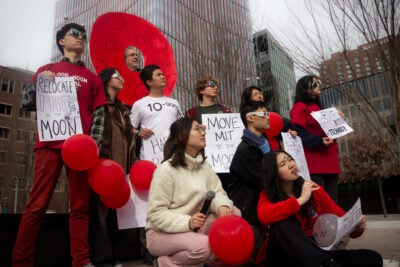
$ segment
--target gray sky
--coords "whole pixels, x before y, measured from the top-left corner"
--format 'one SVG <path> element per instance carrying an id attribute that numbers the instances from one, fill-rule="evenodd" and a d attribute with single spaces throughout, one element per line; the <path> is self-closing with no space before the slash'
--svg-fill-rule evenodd
<path id="1" fill-rule="evenodd" d="M 56 0 L 1 0 L 0 7 L 2 14 L 0 17 L 0 31 L 2 35 L 0 46 L 0 65 L 18 67 L 35 71 L 40 66 L 49 62 L 51 53 L 51 47 L 54 41 L 52 33 L 52 29 L 54 22 L 54 12 Z M 251 16 L 254 22 L 253 30 L 261 30 L 267 27 L 279 39 L 279 32 L 285 31 L 285 27 L 294 22 L 285 2 L 287 2 L 296 10 L 301 10 L 303 1 L 293 0 L 250 0 Z"/>

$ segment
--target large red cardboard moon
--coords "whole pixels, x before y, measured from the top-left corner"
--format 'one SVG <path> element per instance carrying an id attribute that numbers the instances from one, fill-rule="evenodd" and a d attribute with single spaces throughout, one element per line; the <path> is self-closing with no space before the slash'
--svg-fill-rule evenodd
<path id="1" fill-rule="evenodd" d="M 124 89 L 118 94 L 118 98 L 127 105 L 132 106 L 134 102 L 145 96 L 149 93 L 139 77 L 139 73 L 130 71 L 126 65 L 124 59 L 124 54 L 126 47 L 131 46 L 137 47 L 143 55 L 144 65 L 156 64 L 161 68 L 166 78 L 167 84 L 164 90 L 164 95 L 169 96 L 172 92 L 175 86 L 177 78 L 176 66 L 173 51 L 168 41 L 159 29 L 147 21 L 139 17 L 127 13 L 117 12 L 109 12 L 97 18 L 93 25 L 90 37 L 90 56 L 94 67 L 97 73 L 108 67 L 114 67 L 118 69 L 125 80 Z"/>

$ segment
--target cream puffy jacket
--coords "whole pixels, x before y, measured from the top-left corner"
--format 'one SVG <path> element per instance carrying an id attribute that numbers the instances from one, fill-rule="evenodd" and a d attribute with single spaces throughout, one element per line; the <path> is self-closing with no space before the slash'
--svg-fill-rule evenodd
<path id="1" fill-rule="evenodd" d="M 165 161 L 155 170 L 149 193 L 146 229 L 158 230 L 169 233 L 189 232 L 189 220 L 192 215 L 200 211 L 204 203 L 206 192 L 210 190 L 214 191 L 216 195 L 210 206 L 210 211 L 215 213 L 220 206 L 225 205 L 232 209 L 233 203 L 227 196 L 218 177 L 214 172 L 211 166 L 206 161 L 202 162 L 203 158 L 199 154 L 195 159 L 186 154 L 185 156 L 187 167 L 172 167 L 169 161 Z"/>

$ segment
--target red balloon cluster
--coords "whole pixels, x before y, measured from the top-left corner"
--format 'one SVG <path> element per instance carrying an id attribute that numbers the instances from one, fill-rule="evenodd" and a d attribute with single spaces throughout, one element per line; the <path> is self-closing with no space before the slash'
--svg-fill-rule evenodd
<path id="1" fill-rule="evenodd" d="M 130 188 L 128 183 L 125 178 L 125 173 L 120 165 L 114 161 L 109 159 L 100 159 L 95 167 L 89 170 L 89 183 L 92 188 L 100 197 L 105 206 L 112 208 L 119 208 L 126 204 L 129 199 L 130 195 Z"/>
<path id="2" fill-rule="evenodd" d="M 250 225 L 243 218 L 233 215 L 228 216 L 224 216 L 217 219 L 212 225 L 209 232 L 209 241 L 211 249 L 216 256 L 223 262 L 230 265 L 239 265 L 248 261 L 252 254 L 254 245 L 254 234 Z"/>
<path id="3" fill-rule="evenodd" d="M 137 189 L 143 191 L 149 190 L 153 176 L 154 172 L 157 167 L 153 162 L 146 160 L 141 160 L 132 165 L 129 175 L 132 185 Z"/>
<path id="4" fill-rule="evenodd" d="M 270 116 L 270 128 L 266 130 L 266 134 L 268 138 L 273 137 L 277 135 L 282 131 L 283 127 L 283 122 L 282 117 L 278 114 L 274 112 L 269 112 Z"/>
<path id="5" fill-rule="evenodd" d="M 75 170 L 81 171 L 89 169 L 95 166 L 98 160 L 99 154 L 99 150 L 97 145 L 94 139 L 87 135 L 83 134 L 77 134 L 68 138 L 64 143 L 61 151 L 61 155 L 63 160 L 68 167 Z"/>

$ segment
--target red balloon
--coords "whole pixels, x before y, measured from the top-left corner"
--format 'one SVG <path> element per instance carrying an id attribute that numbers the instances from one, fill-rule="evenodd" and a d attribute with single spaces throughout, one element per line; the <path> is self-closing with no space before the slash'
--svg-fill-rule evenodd
<path id="1" fill-rule="evenodd" d="M 75 170 L 81 171 L 89 169 L 95 166 L 98 161 L 99 154 L 99 150 L 97 145 L 94 139 L 87 135 L 83 134 L 77 134 L 68 138 L 64 143 L 61 151 L 61 155 L 63 160 L 68 167 Z"/>
<path id="2" fill-rule="evenodd" d="M 136 101 L 149 93 L 137 74 L 129 70 L 125 63 L 124 54 L 126 47 L 133 45 L 139 49 L 142 54 L 145 65 L 155 64 L 159 66 L 163 72 L 166 79 L 167 84 L 163 91 L 164 95 L 169 96 L 174 89 L 177 79 L 177 73 L 173 50 L 167 39 L 159 29 L 149 22 L 141 18 L 128 13 L 116 12 L 109 12 L 97 18 L 93 25 L 90 38 L 90 55 L 92 63 L 96 71 L 98 72 L 107 67 L 115 67 L 119 69 L 123 78 L 125 79 L 124 88 L 118 95 L 119 100 L 131 106 Z"/>
<path id="3" fill-rule="evenodd" d="M 126 182 L 125 178 L 125 174 L 122 168 L 119 164 L 112 160 L 108 159 L 100 159 L 95 167 L 89 170 L 89 183 L 93 190 L 97 193 L 102 196 L 115 196 L 122 188 Z"/>
<path id="4" fill-rule="evenodd" d="M 217 219 L 212 225 L 209 232 L 209 241 L 211 249 L 218 258 L 225 263 L 231 265 L 239 265 L 247 262 L 253 253 L 254 243 L 254 234 L 250 225 L 243 218 L 233 215 L 228 216 L 224 216 Z"/>
<path id="5" fill-rule="evenodd" d="M 140 160 L 133 165 L 130 170 L 129 176 L 132 184 L 136 189 L 144 191 L 149 190 L 153 175 L 154 172 L 157 167 L 153 162 L 146 160 Z"/>
<path id="6" fill-rule="evenodd" d="M 101 196 L 100 194 L 100 198 L 104 205 L 107 207 L 115 209 L 120 208 L 126 204 L 130 198 L 131 190 L 128 182 L 125 182 L 125 183 L 118 193 L 114 196 Z"/>
<path id="7" fill-rule="evenodd" d="M 266 134 L 268 138 L 273 137 L 277 135 L 282 131 L 283 127 L 283 122 L 282 117 L 278 114 L 274 112 L 269 112 L 270 116 L 270 128 L 266 130 Z"/>

